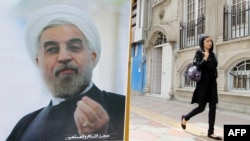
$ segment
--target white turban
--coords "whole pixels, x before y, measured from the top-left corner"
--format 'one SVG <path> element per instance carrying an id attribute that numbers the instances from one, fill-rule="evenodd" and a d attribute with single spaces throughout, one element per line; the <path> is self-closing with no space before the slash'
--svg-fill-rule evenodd
<path id="1" fill-rule="evenodd" d="M 44 29 L 46 27 L 57 24 L 64 24 L 66 23 L 71 24 L 75 26 L 80 30 L 87 40 L 89 49 L 92 51 L 96 52 L 97 56 L 95 66 L 99 60 L 101 51 L 101 43 L 98 31 L 96 27 L 94 22 L 92 20 L 86 13 L 79 9 L 72 7 L 64 5 L 52 5 L 54 6 L 49 6 L 41 9 L 34 13 L 29 19 L 26 26 L 25 35 L 26 46 L 31 57 L 34 62 L 35 62 L 37 56 L 39 44 L 38 43 L 41 33 Z"/>

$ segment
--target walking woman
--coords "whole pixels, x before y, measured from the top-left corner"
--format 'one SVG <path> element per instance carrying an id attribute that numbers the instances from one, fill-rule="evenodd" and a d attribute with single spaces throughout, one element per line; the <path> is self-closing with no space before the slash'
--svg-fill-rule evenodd
<path id="1" fill-rule="evenodd" d="M 181 120 L 181 125 L 183 129 L 186 129 L 186 124 L 188 120 L 194 116 L 204 111 L 207 103 L 209 103 L 208 123 L 209 125 L 207 136 L 210 138 L 217 140 L 222 140 L 222 138 L 214 134 L 214 128 L 216 113 L 216 104 L 218 103 L 217 84 L 216 80 L 218 75 L 217 74 L 217 67 L 218 63 L 214 53 L 213 52 L 213 43 L 212 38 L 208 35 L 202 35 L 199 40 L 200 49 L 196 51 L 195 56 L 195 62 L 199 70 L 201 70 L 202 74 L 201 81 L 197 82 L 196 87 L 194 91 L 191 103 L 198 103 L 198 107 L 194 109 L 186 115 L 182 115 Z"/>

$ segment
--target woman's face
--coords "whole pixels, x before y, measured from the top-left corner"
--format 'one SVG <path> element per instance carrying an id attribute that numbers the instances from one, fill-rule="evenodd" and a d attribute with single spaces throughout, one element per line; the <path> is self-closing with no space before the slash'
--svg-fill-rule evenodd
<path id="1" fill-rule="evenodd" d="M 204 50 L 210 50 L 212 46 L 213 42 L 212 44 L 212 38 L 210 37 L 206 37 L 208 38 L 205 38 L 203 42 L 204 46 Z"/>

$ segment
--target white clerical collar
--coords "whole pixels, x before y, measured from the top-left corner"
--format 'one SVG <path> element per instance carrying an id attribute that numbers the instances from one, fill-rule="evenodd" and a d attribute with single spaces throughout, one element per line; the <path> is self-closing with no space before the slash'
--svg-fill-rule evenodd
<path id="1" fill-rule="evenodd" d="M 52 97 L 52 104 L 53 106 L 58 104 L 65 100 L 66 99 L 56 97 Z M 93 82 L 90 82 L 90 83 L 81 94 L 82 96 L 84 94 L 92 88 L 93 84 Z"/>

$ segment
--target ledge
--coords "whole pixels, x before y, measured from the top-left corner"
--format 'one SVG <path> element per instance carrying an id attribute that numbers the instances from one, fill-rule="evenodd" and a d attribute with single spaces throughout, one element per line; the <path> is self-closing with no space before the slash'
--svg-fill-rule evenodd
<path id="1" fill-rule="evenodd" d="M 191 88 L 186 87 L 184 88 L 177 88 L 176 91 L 190 92 L 193 92 L 194 90 L 194 88 L 189 87 Z"/>
<path id="2" fill-rule="evenodd" d="M 218 91 L 219 96 L 220 95 L 229 96 L 241 97 L 245 97 L 250 98 L 250 93 L 244 92 L 230 92 Z M 236 93 L 238 94 L 235 94 Z"/>
<path id="3" fill-rule="evenodd" d="M 238 42 L 244 41 L 247 40 L 245 41 L 250 40 L 250 36 L 246 36 L 248 37 L 243 37 L 232 39 L 225 41 L 221 41 L 216 43 L 216 45 L 224 45 L 233 43 Z"/>

